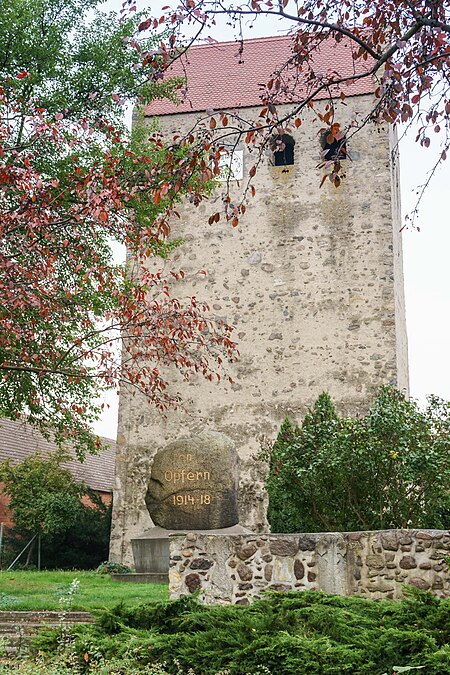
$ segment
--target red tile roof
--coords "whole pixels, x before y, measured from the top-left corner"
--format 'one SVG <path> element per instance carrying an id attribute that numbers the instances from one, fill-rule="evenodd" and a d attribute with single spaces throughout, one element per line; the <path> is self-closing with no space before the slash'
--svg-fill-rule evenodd
<path id="1" fill-rule="evenodd" d="M 212 109 L 216 110 L 255 106 L 260 104 L 263 89 L 277 68 L 283 65 L 292 54 L 292 36 L 260 38 L 245 41 L 243 52 L 239 55 L 239 42 L 229 42 L 192 46 L 182 61 L 176 61 L 169 71 L 169 75 L 187 75 L 187 93 L 180 104 L 176 105 L 166 100 L 155 101 L 145 109 L 146 115 L 164 115 Z M 338 43 L 331 40 L 322 44 L 314 60 L 314 69 L 317 74 L 324 74 L 336 71 L 347 76 L 364 72 L 364 66 L 359 62 L 355 65 L 352 56 L 352 47 L 346 39 Z M 369 77 L 347 84 L 344 89 L 347 96 L 373 93 L 373 80 Z M 295 100 L 299 101 L 305 97 L 306 88 L 300 85 L 296 89 Z M 322 98 L 327 98 L 328 94 L 324 91 Z"/>
<path id="2" fill-rule="evenodd" d="M 33 453 L 38 452 L 44 456 L 57 450 L 56 444 L 47 440 L 35 429 L 23 421 L 13 421 L 2 417 L 0 421 L 0 462 L 10 458 L 15 465 Z M 75 457 L 74 451 L 69 444 L 68 449 L 73 459 L 61 465 L 70 471 L 76 481 L 82 481 L 95 491 L 112 493 L 114 479 L 115 457 L 116 443 L 112 439 L 102 438 L 103 442 L 108 445 L 107 449 L 98 455 L 87 455 L 83 463 L 79 462 Z"/>

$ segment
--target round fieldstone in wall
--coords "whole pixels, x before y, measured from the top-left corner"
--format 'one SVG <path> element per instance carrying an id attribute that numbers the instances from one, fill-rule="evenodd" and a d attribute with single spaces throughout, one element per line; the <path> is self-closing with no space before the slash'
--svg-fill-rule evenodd
<path id="1" fill-rule="evenodd" d="M 178 440 L 167 445 L 156 454 L 153 462 L 146 500 L 148 510 L 154 524 L 167 529 L 180 530 L 206 530 L 230 527 L 238 523 L 237 495 L 238 489 L 238 456 L 233 443 L 228 436 L 215 432 L 204 432 L 196 436 Z"/>

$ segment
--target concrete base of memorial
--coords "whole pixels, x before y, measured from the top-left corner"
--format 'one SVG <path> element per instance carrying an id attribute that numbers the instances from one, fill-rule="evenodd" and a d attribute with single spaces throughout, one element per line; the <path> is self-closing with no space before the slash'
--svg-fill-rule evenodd
<path id="1" fill-rule="evenodd" d="M 198 534 L 241 535 L 251 533 L 246 529 L 238 524 L 231 527 L 212 530 L 171 530 L 159 527 L 152 528 L 138 537 L 131 540 L 136 573 L 143 574 L 163 574 L 168 575 L 170 554 L 169 539 L 170 535 L 186 535 L 191 532 Z"/>
<path id="2" fill-rule="evenodd" d="M 135 583 L 140 583 L 167 584 L 168 580 L 168 576 L 167 572 L 163 574 L 161 573 L 119 573 L 110 575 L 112 580 L 120 582 Z"/>

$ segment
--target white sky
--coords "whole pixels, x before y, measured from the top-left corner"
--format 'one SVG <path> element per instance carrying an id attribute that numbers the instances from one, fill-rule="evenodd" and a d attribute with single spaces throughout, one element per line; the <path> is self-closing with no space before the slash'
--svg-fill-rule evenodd
<path id="1" fill-rule="evenodd" d="M 434 178 L 422 202 L 417 224 L 421 231 L 403 230 L 406 308 L 411 396 L 424 403 L 428 394 L 435 394 L 450 401 L 450 360 L 448 356 L 450 324 L 449 302 L 450 280 L 450 208 L 445 205 L 445 194 L 450 191 L 450 159 Z M 427 151 L 414 142 L 414 133 L 400 145 L 401 196 L 403 214 L 410 213 L 414 205 L 416 188 L 424 181 L 432 159 L 433 143 Z M 115 438 L 117 425 L 117 393 L 106 395 L 105 401 L 109 406 L 95 427 L 96 432 L 106 437 Z M 263 20 L 244 36 L 251 37 L 275 35 L 280 31 L 280 22 Z M 148 15 L 158 14 L 162 6 L 170 4 L 169 0 L 151 4 L 142 0 L 137 7 L 148 9 Z M 213 37 L 219 41 L 234 39 L 229 27 L 218 25 Z M 119 11 L 123 0 L 107 0 L 101 9 Z"/>

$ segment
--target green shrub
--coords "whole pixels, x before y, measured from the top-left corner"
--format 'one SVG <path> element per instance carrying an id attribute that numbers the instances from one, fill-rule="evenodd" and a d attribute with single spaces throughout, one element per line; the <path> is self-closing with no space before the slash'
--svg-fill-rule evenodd
<path id="1" fill-rule="evenodd" d="M 43 458 L 37 452 L 14 466 L 10 460 L 0 463 L 0 479 L 3 491 L 9 498 L 9 505 L 15 525 L 6 531 L 3 554 L 5 567 L 12 562 L 30 541 L 34 538 L 26 553 L 19 561 L 18 566 L 35 569 L 38 556 L 38 534 L 40 542 L 40 564 L 43 569 L 92 569 L 108 554 L 112 507 L 104 505 L 99 495 L 82 483 L 77 483 L 68 470 L 60 464 L 68 459 L 64 453 L 58 452 Z M 82 497 L 89 497 L 91 507 L 83 503 Z"/>
<path id="2" fill-rule="evenodd" d="M 121 563 L 112 561 L 103 561 L 96 569 L 97 574 L 127 574 L 132 572 L 131 568 Z"/>
<path id="3" fill-rule="evenodd" d="M 383 388 L 365 417 L 339 417 L 328 394 L 322 393 L 304 418 L 301 427 L 295 427 L 286 419 L 271 452 L 264 455 L 269 461 L 269 472 L 266 485 L 269 496 L 268 519 L 273 532 L 349 531 L 415 527 L 446 529 L 450 526 L 450 404 L 431 396 L 427 409 L 422 412 L 415 401 L 407 400 L 404 394 L 390 387 Z"/>
<path id="4" fill-rule="evenodd" d="M 388 601 L 373 602 L 362 598 L 334 596 L 312 591 L 292 592 L 284 594 L 268 593 L 266 598 L 249 606 L 203 606 L 192 595 L 173 602 L 144 605 L 131 609 L 122 605 L 109 612 L 100 612 L 95 626 L 77 626 L 73 628 L 74 645 L 82 672 L 94 673 L 90 665 L 102 659 L 107 663 L 121 663 L 124 669 L 103 671 L 107 673 L 147 672 L 156 664 L 164 664 L 163 675 L 179 675 L 192 669 L 195 675 L 213 675 L 225 671 L 233 675 L 253 675 L 267 671 L 275 675 L 371 675 L 392 674 L 393 665 L 415 667 L 426 666 L 421 670 L 429 675 L 448 675 L 450 668 L 449 628 L 450 600 L 435 598 L 430 594 L 415 590 L 402 602 Z M 57 639 L 52 643 L 47 634 L 46 643 L 42 636 L 34 646 L 51 656 L 56 654 Z"/>

